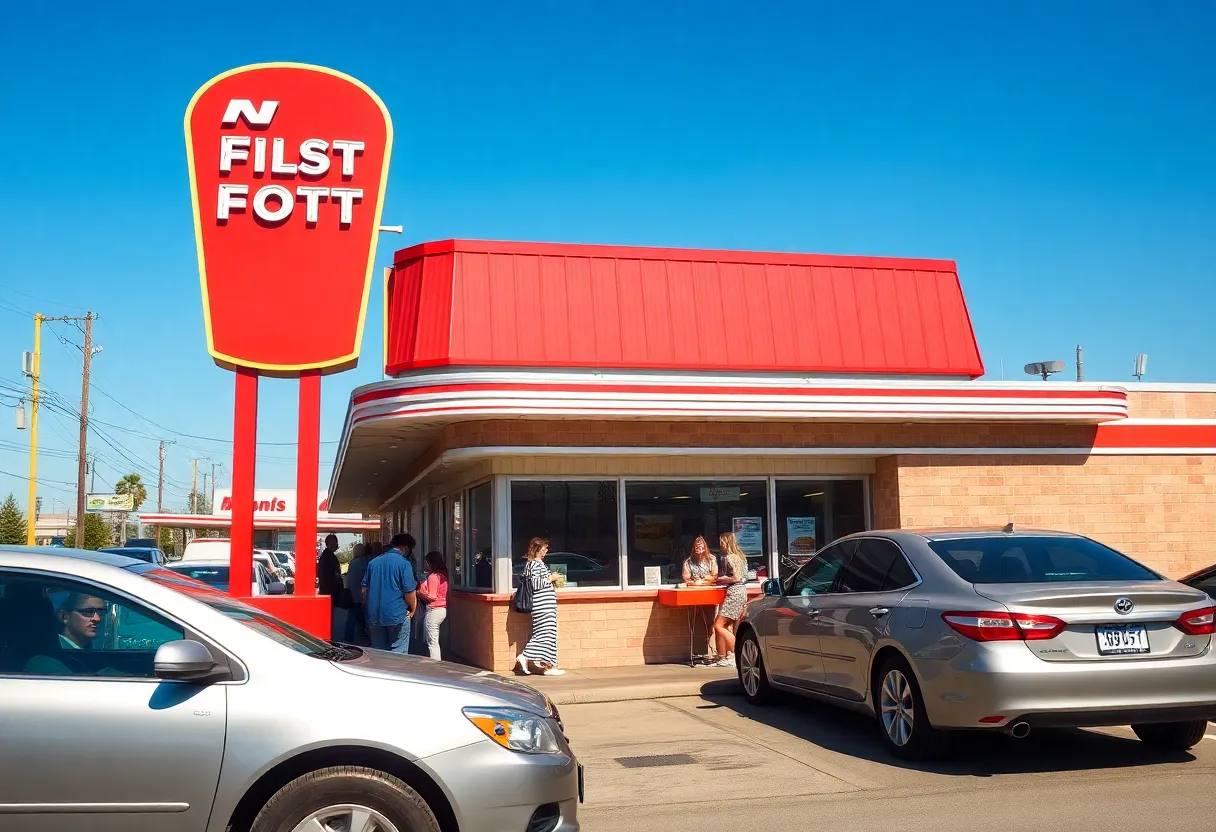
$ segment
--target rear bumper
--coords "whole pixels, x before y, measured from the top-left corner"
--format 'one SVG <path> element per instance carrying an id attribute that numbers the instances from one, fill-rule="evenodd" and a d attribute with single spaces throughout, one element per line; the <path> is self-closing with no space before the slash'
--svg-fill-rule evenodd
<path id="1" fill-rule="evenodd" d="M 1216 719 L 1216 705 L 1169 708 L 1153 708 L 1099 711 L 1057 712 L 1023 714 L 1014 718 L 1011 722 L 1025 722 L 1035 728 L 1095 727 L 1101 726 L 1208 720 Z"/>
<path id="2" fill-rule="evenodd" d="M 950 660 L 919 660 L 916 665 L 930 721 L 939 728 L 1003 728 L 1021 719 L 1037 726 L 1097 726 L 1216 717 L 1216 659 L 1211 650 L 1196 658 L 1123 661 L 1052 662 L 1039 659 L 1022 642 L 972 643 Z"/>
<path id="3" fill-rule="evenodd" d="M 543 806 L 548 817 L 556 804 L 557 823 L 547 827 L 554 832 L 578 832 L 579 775 L 576 761 L 572 754 L 545 754 L 529 755 L 512 752 L 487 740 L 420 760 L 445 787 L 461 832 L 525 832 L 534 813 Z"/>

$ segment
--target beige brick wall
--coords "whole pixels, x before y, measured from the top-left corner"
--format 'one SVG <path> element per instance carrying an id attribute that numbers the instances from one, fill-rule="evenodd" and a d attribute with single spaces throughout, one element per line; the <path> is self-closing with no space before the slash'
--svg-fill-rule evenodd
<path id="1" fill-rule="evenodd" d="M 1131 391 L 1128 398 L 1129 408 L 1129 416 L 1135 418 L 1175 418 L 1179 419 L 1216 418 L 1216 392 L 1179 392 Z"/>
<path id="2" fill-rule="evenodd" d="M 1216 457 L 1156 457 L 944 456 L 890 457 L 878 460 L 875 482 L 875 516 L 888 525 L 896 516 L 901 527 L 1017 524 L 1081 532 L 1114 547 L 1175 578 L 1216 561 Z"/>

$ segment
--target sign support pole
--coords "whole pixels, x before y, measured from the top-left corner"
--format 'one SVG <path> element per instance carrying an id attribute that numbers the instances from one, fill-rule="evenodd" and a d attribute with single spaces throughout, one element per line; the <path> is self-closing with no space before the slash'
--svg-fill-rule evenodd
<path id="1" fill-rule="evenodd" d="M 302 372 L 299 381 L 299 414 L 297 444 L 296 532 L 295 540 L 296 562 L 295 595 L 315 596 L 316 564 L 316 544 L 318 513 L 317 503 L 320 432 L 321 377 L 318 370 Z"/>
<path id="2" fill-rule="evenodd" d="M 232 480 L 231 544 L 229 594 L 238 597 L 245 597 L 249 595 L 253 580 L 253 552 L 257 422 L 258 414 L 258 377 L 255 371 L 245 368 L 237 368 L 235 388 L 233 469 Z"/>

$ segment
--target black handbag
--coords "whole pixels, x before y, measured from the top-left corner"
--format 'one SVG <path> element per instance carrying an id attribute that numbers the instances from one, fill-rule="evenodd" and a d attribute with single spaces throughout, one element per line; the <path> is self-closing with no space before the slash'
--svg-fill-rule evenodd
<path id="1" fill-rule="evenodd" d="M 516 611 L 521 613 L 528 614 L 532 613 L 534 590 L 529 575 L 521 575 L 520 582 L 516 590 L 513 600 L 513 606 Z"/>

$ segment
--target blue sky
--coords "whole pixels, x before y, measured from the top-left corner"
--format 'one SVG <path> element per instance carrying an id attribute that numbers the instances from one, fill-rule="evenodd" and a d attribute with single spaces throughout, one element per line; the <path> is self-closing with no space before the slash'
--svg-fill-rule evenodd
<path id="1" fill-rule="evenodd" d="M 1137 351 L 1149 352 L 1149 380 L 1215 382 L 1216 270 L 1216 56 L 1216 5 L 1128 2 L 993 2 L 981 3 L 515 3 L 207 4 L 208 12 L 168 4 L 16 3 L 0 32 L 0 95 L 9 159 L 0 175 L 0 406 L 0 494 L 25 492 L 27 434 L 13 429 L 11 386 L 20 386 L 20 352 L 31 347 L 31 314 L 99 314 L 93 408 L 98 491 L 134 467 L 154 480 L 157 437 L 169 439 L 167 506 L 183 506 L 194 456 L 229 467 L 231 433 L 232 377 L 212 364 L 205 351 L 181 124 L 189 96 L 210 77 L 233 66 L 272 59 L 320 63 L 354 74 L 378 92 L 392 112 L 397 134 L 384 222 L 405 225 L 404 237 L 383 236 L 377 259 L 386 266 L 396 248 L 421 240 L 462 237 L 943 257 L 957 260 L 990 377 L 1017 378 L 1025 361 L 1071 358 L 1076 343 L 1084 344 L 1087 379 L 1127 380 Z M 259 487 L 294 485 L 295 384 L 271 379 L 262 384 L 260 433 L 261 447 Z M 380 308 L 374 291 L 361 367 L 324 382 L 322 482 L 327 482 L 349 390 L 379 378 Z M 72 499 L 76 426 L 70 415 L 43 411 L 41 476 L 45 511 Z M 79 402 L 79 330 L 57 324 L 44 333 L 43 381 L 67 402 Z"/>

